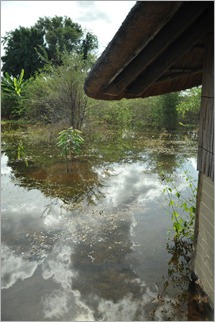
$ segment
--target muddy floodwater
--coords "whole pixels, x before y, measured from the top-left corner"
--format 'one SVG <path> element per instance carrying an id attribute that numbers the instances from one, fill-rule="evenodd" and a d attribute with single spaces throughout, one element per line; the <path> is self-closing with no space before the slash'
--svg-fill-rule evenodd
<path id="1" fill-rule="evenodd" d="M 126 132 L 121 135 L 119 142 L 113 137 L 108 140 L 99 140 L 88 146 L 81 156 L 73 158 L 70 162 L 70 172 L 66 171 L 65 161 L 55 154 L 55 147 L 27 147 L 28 164 L 17 159 L 17 144 L 16 140 L 2 138 L 1 174 L 1 204 L 2 268 L 1 317 L 2 321 L 63 321 L 110 320 L 114 321 L 193 320 L 211 320 L 211 316 L 204 306 L 195 300 L 195 295 L 190 288 L 190 249 L 188 244 L 184 249 L 177 248 L 171 238 L 172 232 L 168 236 L 168 229 L 172 227 L 171 216 L 166 214 L 168 202 L 164 195 L 161 173 L 168 175 L 172 174 L 179 190 L 188 197 L 187 181 L 183 179 L 184 170 L 190 172 L 195 183 L 198 175 L 196 170 L 197 148 L 197 141 L 192 135 L 175 133 L 170 136 L 160 137 L 158 133 L 134 133 Z"/>

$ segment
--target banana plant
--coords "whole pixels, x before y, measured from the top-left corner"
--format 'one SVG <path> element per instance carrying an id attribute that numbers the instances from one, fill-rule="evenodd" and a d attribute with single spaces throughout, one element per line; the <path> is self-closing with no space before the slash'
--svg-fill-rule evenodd
<path id="1" fill-rule="evenodd" d="M 4 91 L 9 94 L 14 94 L 14 93 L 20 97 L 21 96 L 21 92 L 25 83 L 23 80 L 24 74 L 24 69 L 22 69 L 20 74 L 17 78 L 12 76 L 12 75 L 10 76 L 8 72 L 5 72 L 5 74 L 1 81 L 1 86 L 3 90 Z"/>

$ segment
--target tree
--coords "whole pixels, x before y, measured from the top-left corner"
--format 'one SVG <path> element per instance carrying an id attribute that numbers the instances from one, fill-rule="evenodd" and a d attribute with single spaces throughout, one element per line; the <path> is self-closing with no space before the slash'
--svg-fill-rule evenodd
<path id="1" fill-rule="evenodd" d="M 177 110 L 176 108 L 179 101 L 179 96 L 178 92 L 174 92 L 172 93 L 164 94 L 159 97 L 157 102 L 159 110 L 160 123 L 161 127 L 163 127 L 167 130 L 169 131 L 174 130 L 177 128 L 178 120 Z"/>
<path id="2" fill-rule="evenodd" d="M 199 121 L 200 115 L 201 95 L 201 87 L 193 87 L 193 88 L 182 91 L 180 94 L 181 102 L 177 105 L 177 109 L 181 122 L 183 122 L 182 125 L 191 124 L 197 125 Z"/>
<path id="3" fill-rule="evenodd" d="M 3 39 L 5 54 L 2 58 L 3 64 L 3 72 L 7 71 L 14 76 L 17 76 L 23 67 L 25 70 L 25 78 L 28 78 L 34 75 L 36 71 L 39 71 L 45 64 L 50 63 L 54 65 L 62 65 L 62 56 L 65 52 L 70 53 L 74 52 L 82 54 L 84 59 L 98 47 L 97 37 L 89 32 L 84 32 L 79 24 L 75 23 L 68 17 L 60 17 L 56 16 L 52 18 L 44 17 L 46 18 L 40 18 L 33 27 L 29 28 L 20 27 L 20 28 L 7 33 L 7 34 Z"/>
<path id="4" fill-rule="evenodd" d="M 84 61 L 80 55 L 73 53 L 75 54 L 69 55 L 67 54 L 63 56 L 63 64 L 55 68 L 53 75 L 57 81 L 55 83 L 57 96 L 56 100 L 58 108 L 65 117 L 69 122 L 74 129 L 78 129 L 80 130 L 83 124 L 85 115 L 87 109 L 87 105 L 88 99 L 84 91 L 83 87 L 84 81 L 87 75 L 87 71 L 90 66 L 90 58 L 88 65 L 88 61 Z"/>
<path id="5" fill-rule="evenodd" d="M 89 52 L 93 51 L 93 50 L 98 48 L 98 41 L 96 36 L 91 33 L 87 32 L 85 38 L 82 40 L 80 48 L 80 52 L 83 56 L 83 58 L 85 61 L 88 57 Z"/>
<path id="6" fill-rule="evenodd" d="M 44 47 L 48 55 L 48 59 L 55 65 L 60 65 L 62 62 L 61 58 L 61 54 L 65 51 L 69 53 L 73 51 L 77 51 L 79 46 L 81 37 L 83 36 L 83 32 L 81 26 L 78 24 L 73 22 L 70 18 L 66 17 L 60 17 L 56 16 L 52 18 L 44 17 L 46 18 L 39 18 L 38 22 L 35 24 L 35 28 L 41 31 L 42 34 L 44 34 L 44 40 L 45 42 Z"/>
<path id="7" fill-rule="evenodd" d="M 12 31 L 7 33 L 2 42 L 4 43 L 5 54 L 2 58 L 3 66 L 1 71 L 6 72 L 15 77 L 20 74 L 21 70 L 24 69 L 25 71 L 25 79 L 27 79 L 34 75 L 35 71 L 38 70 L 44 66 L 44 62 L 42 62 L 35 49 L 40 50 L 40 46 L 44 46 L 43 33 L 35 28 L 34 27 L 28 28 L 21 27 Z"/>

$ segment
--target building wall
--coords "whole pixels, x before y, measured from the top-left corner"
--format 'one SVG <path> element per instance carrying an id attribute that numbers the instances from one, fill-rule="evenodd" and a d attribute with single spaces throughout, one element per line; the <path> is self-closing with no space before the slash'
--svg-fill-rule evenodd
<path id="1" fill-rule="evenodd" d="M 212 307 L 214 307 L 214 184 L 212 180 L 203 174 L 200 174 L 199 183 L 199 193 L 198 216 L 198 236 L 195 253 L 196 251 L 194 270 L 200 281 L 200 284 L 208 296 Z"/>
<path id="2" fill-rule="evenodd" d="M 203 289 L 209 297 L 209 301 L 212 307 L 214 307 L 214 63 L 213 40 L 213 34 L 209 35 L 205 50 L 205 55 L 202 88 L 202 94 L 200 116 L 198 156 L 198 162 L 197 167 L 199 171 L 199 177 L 197 203 L 195 230 L 193 264 L 193 269 L 199 280 L 199 282 Z"/>

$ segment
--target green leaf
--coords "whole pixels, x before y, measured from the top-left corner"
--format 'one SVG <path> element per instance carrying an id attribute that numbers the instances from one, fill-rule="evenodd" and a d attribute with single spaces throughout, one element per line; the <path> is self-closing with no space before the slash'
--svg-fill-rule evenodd
<path id="1" fill-rule="evenodd" d="M 10 76 L 8 72 L 5 72 L 5 75 L 7 80 L 9 84 L 13 86 L 13 80 L 11 76 Z"/>
<path id="2" fill-rule="evenodd" d="M 23 84 L 22 83 L 22 82 L 24 75 L 24 69 L 22 69 L 19 77 L 19 85 Z"/>
<path id="3" fill-rule="evenodd" d="M 182 206 L 185 211 L 188 212 L 189 210 L 186 202 L 183 202 Z"/>
<path id="4" fill-rule="evenodd" d="M 177 191 L 175 195 L 179 198 L 180 198 L 181 194 Z"/>
<path id="5" fill-rule="evenodd" d="M 170 200 L 169 205 L 170 206 L 174 206 L 175 202 L 172 200 Z"/>
<path id="6" fill-rule="evenodd" d="M 178 212 L 174 210 L 173 212 L 173 216 L 176 218 L 180 217 L 179 216 L 179 213 Z"/>
<path id="7" fill-rule="evenodd" d="M 179 233 L 180 225 L 178 222 L 174 222 L 173 227 L 177 234 Z"/>

